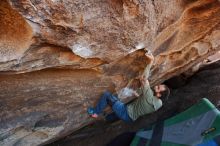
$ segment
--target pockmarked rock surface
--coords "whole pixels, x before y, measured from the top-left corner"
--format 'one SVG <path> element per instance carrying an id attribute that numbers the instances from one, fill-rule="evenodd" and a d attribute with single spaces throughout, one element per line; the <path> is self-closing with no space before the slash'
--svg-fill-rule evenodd
<path id="1" fill-rule="evenodd" d="M 0 5 L 0 90 L 0 118 L 0 145 L 37 145 L 47 143 L 66 135 L 93 121 L 87 115 L 85 109 L 90 105 L 95 103 L 104 90 L 109 90 L 116 92 L 128 84 L 130 80 L 140 75 L 148 63 L 144 48 L 151 51 L 155 57 L 155 61 L 150 78 L 151 86 L 162 82 L 173 76 L 183 73 L 220 49 L 220 2 L 216 0 L 145 0 L 141 1 L 135 0 L 107 0 L 103 1 L 91 0 L 74 1 L 70 0 L 1 0 Z"/>

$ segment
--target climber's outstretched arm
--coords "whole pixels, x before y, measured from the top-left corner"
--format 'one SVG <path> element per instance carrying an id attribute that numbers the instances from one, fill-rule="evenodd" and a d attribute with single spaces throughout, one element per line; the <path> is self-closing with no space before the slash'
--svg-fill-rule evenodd
<path id="1" fill-rule="evenodd" d="M 150 72 L 150 70 L 153 64 L 154 60 L 154 56 L 150 53 L 146 53 L 146 55 L 150 60 L 149 64 L 147 65 L 143 73 L 142 77 L 142 79 L 144 75 L 146 79 L 148 79 Z"/>

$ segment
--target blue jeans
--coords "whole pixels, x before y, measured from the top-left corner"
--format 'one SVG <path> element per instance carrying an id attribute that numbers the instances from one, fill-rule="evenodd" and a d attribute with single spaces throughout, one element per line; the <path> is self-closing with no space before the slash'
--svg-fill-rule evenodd
<path id="1" fill-rule="evenodd" d="M 132 120 L 129 116 L 127 110 L 127 106 L 123 103 L 120 101 L 119 100 L 116 96 L 112 95 L 110 92 L 106 91 L 101 97 L 98 103 L 94 109 L 95 109 L 95 113 L 99 114 L 103 112 L 103 110 L 108 106 L 106 105 L 111 105 L 112 107 L 112 109 L 117 117 L 122 120 L 126 122 L 132 122 Z"/>

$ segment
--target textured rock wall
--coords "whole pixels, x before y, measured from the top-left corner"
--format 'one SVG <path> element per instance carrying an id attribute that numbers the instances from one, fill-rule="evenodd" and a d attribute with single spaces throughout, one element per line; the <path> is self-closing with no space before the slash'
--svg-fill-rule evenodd
<path id="1" fill-rule="evenodd" d="M 139 75 L 149 62 L 142 47 L 151 50 L 156 57 L 150 80 L 152 85 L 159 83 L 173 76 L 180 74 L 219 50 L 220 41 L 220 4 L 218 0 L 112 0 L 99 1 L 95 0 L 82 0 L 78 1 L 66 0 L 1 0 L 0 5 L 0 83 L 0 103 L 1 107 L 0 116 L 0 145 L 36 145 L 45 143 L 61 137 L 91 122 L 84 109 L 90 104 L 94 104 L 101 93 L 105 90 L 118 91 L 127 84 L 129 80 Z"/>
<path id="2" fill-rule="evenodd" d="M 1 19 L 0 30 L 0 62 L 2 63 L 17 59 L 20 59 L 29 48 L 33 34 L 32 29 L 27 23 L 22 16 L 18 14 L 18 12 L 12 9 L 9 4 L 5 1 L 1 1 L 0 6 L 0 21 Z"/>
<path id="3" fill-rule="evenodd" d="M 120 134 L 124 132 L 134 132 L 147 127 L 160 120 L 166 119 L 178 114 L 178 113 L 182 112 L 191 106 L 200 101 L 201 98 L 208 98 L 214 105 L 220 109 L 220 60 L 208 66 L 200 68 L 198 72 L 194 74 L 192 78 L 184 79 L 182 75 L 170 79 L 167 82 L 171 87 L 176 88 L 171 92 L 171 96 L 169 97 L 169 101 L 167 101 L 166 105 L 156 112 L 152 114 L 146 115 L 139 119 L 135 123 L 131 124 L 126 124 L 123 122 L 115 122 L 110 124 L 102 121 L 99 121 L 95 123 L 77 131 L 60 140 L 46 146 L 71 146 L 75 145 L 80 146 L 103 146 L 110 142 L 114 138 Z"/>

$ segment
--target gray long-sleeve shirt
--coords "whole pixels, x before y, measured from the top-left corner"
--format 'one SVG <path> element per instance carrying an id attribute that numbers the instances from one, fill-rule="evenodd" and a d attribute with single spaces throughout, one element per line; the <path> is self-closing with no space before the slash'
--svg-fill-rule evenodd
<path id="1" fill-rule="evenodd" d="M 135 120 L 139 117 L 149 113 L 151 113 L 159 109 L 162 105 L 162 101 L 160 99 L 153 95 L 153 92 L 149 85 L 150 84 L 146 84 L 142 86 L 144 87 L 139 88 L 137 91 L 140 96 L 136 100 L 129 104 L 127 106 L 128 113 L 130 117 L 134 120 Z M 149 64 L 145 69 L 144 71 L 145 79 L 147 79 L 148 78 L 150 73 L 150 69 L 152 65 L 153 64 Z"/>

